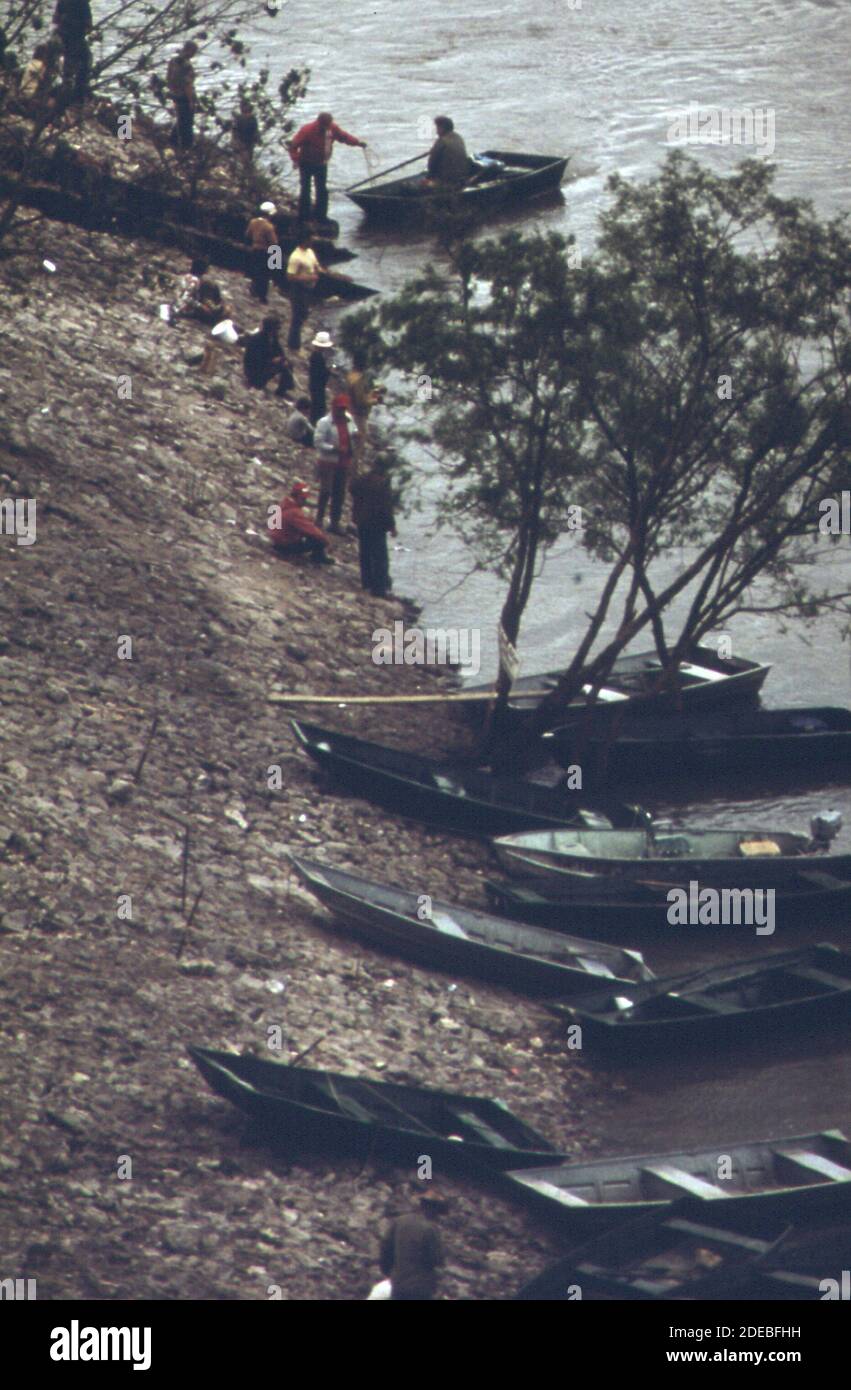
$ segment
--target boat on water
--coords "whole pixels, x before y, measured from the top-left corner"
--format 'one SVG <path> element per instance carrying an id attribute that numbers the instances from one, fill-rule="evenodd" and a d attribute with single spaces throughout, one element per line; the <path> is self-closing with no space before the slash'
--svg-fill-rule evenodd
<path id="1" fill-rule="evenodd" d="M 801 1136 L 732 1142 L 725 1140 L 703 1149 L 595 1159 L 505 1173 L 510 1193 L 532 1206 L 549 1222 L 564 1226 L 576 1239 L 669 1209 L 673 1203 L 690 1196 L 713 1209 L 704 1219 L 724 1225 L 730 1212 L 748 1212 L 747 1219 L 771 1220 L 786 1224 L 810 1214 L 833 1210 L 839 1200 L 845 1203 L 851 1218 L 851 1143 L 839 1129 Z"/>
<path id="2" fill-rule="evenodd" d="M 368 880 L 336 868 L 290 854 L 291 863 L 308 889 L 360 938 L 427 965 L 490 979 L 522 993 L 569 997 L 599 989 L 601 978 L 629 983 L 654 978 L 639 952 L 519 925 L 484 912 L 435 899 L 429 895 Z"/>
<path id="3" fill-rule="evenodd" d="M 588 824 L 631 826 L 649 823 L 650 817 L 642 808 L 607 799 L 587 798 L 571 790 L 441 763 L 426 757 L 393 749 L 293 719 L 290 724 L 301 747 L 337 780 L 359 796 L 374 801 L 402 815 L 437 822 L 441 828 L 483 836 L 533 826 Z"/>
<path id="4" fill-rule="evenodd" d="M 812 819 L 812 835 L 768 830 L 662 829 L 655 827 L 627 830 L 574 828 L 519 832 L 494 839 L 494 849 L 504 868 L 511 874 L 561 883 L 570 876 L 579 876 L 586 887 L 592 878 L 675 886 L 722 886 L 726 888 L 776 888 L 785 884 L 802 866 L 802 861 L 813 861 L 816 868 L 823 866 L 838 877 L 851 878 L 851 854 L 826 855 L 831 840 L 841 827 L 841 815 L 830 812 Z"/>
<path id="5" fill-rule="evenodd" d="M 732 703 L 755 701 L 771 667 L 751 660 L 735 657 L 722 657 L 711 647 L 695 645 L 678 665 L 679 690 L 673 693 L 664 683 L 664 669 L 655 650 L 626 655 L 616 660 L 609 675 L 599 689 L 593 709 L 593 720 L 607 726 L 613 717 L 626 713 L 661 713 L 710 709 Z M 543 698 L 554 689 L 565 673 L 563 669 L 519 677 L 513 682 L 509 703 L 509 714 L 520 724 L 537 710 Z M 593 687 L 586 685 L 581 693 L 561 712 L 553 716 L 552 723 L 561 725 L 566 717 L 588 716 Z M 492 683 L 465 687 L 467 693 L 486 693 L 494 689 Z M 471 712 L 475 715 L 477 706 L 471 705 Z"/>
<path id="6" fill-rule="evenodd" d="M 577 723 L 563 725 L 545 734 L 543 744 L 561 766 L 582 765 L 584 780 L 602 784 L 650 776 L 655 782 L 674 781 L 693 776 L 726 781 L 755 774 L 786 779 L 816 768 L 848 766 L 851 761 L 851 710 L 829 707 L 786 708 L 720 711 L 684 716 L 629 718 L 616 728 L 616 736 L 608 738 L 599 729 L 581 729 Z"/>
<path id="7" fill-rule="evenodd" d="M 675 1057 L 678 1051 L 693 1046 L 713 1047 L 719 1057 L 725 1048 L 744 1046 L 752 1040 L 780 1033 L 806 1040 L 812 1031 L 833 1026 L 846 1027 L 851 1016 L 851 954 L 827 942 L 795 951 L 757 957 L 621 989 L 608 990 L 572 1005 L 552 1004 L 570 1023 L 580 1025 L 582 1045 L 608 1061 L 624 1063 L 663 1053 Z"/>
<path id="8" fill-rule="evenodd" d="M 669 894 L 673 885 L 580 874 L 563 876 L 561 880 L 527 878 L 486 882 L 484 886 L 490 904 L 499 915 L 555 931 L 613 939 L 628 944 L 644 935 L 671 934 Z M 851 879 L 843 879 L 813 867 L 799 869 L 774 891 L 773 907 L 775 928 L 809 926 L 818 931 L 829 925 L 846 935 L 851 924 Z M 712 930 L 739 934 L 752 925 L 743 906 L 737 922 L 733 913 L 729 925 L 713 924 Z M 698 935 L 704 928 L 683 926 L 683 932 Z M 688 893 L 688 883 L 676 885 Z"/>
<path id="9" fill-rule="evenodd" d="M 685 1199 L 664 1212 L 629 1222 L 580 1244 L 521 1288 L 515 1296 L 517 1300 L 561 1301 L 576 1300 L 579 1290 L 583 1300 L 618 1301 L 819 1301 L 825 1297 L 824 1278 L 834 1278 L 839 1289 L 851 1254 L 851 1210 L 847 1190 L 838 1191 L 833 1220 L 826 1211 L 799 1224 L 789 1224 L 789 1213 L 703 1205 L 699 1200 Z"/>
<path id="10" fill-rule="evenodd" d="M 251 1056 L 192 1046 L 187 1051 L 210 1087 L 254 1120 L 260 1133 L 292 1154 L 313 1151 L 389 1160 L 415 1168 L 425 1151 L 438 1169 L 494 1171 L 553 1161 L 554 1147 L 495 1100 L 295 1066 Z"/>
<path id="11" fill-rule="evenodd" d="M 383 222 L 426 222 L 450 215 L 482 217 L 512 205 L 524 203 L 559 190 L 570 157 L 517 153 L 489 149 L 472 158 L 470 175 L 466 183 L 458 188 L 437 187 L 427 182 L 424 173 L 409 173 L 400 177 L 387 178 L 394 170 L 386 170 L 346 188 L 346 196 L 365 212 L 370 219 Z M 426 153 L 405 163 L 409 165 L 424 161 L 429 157 Z"/>

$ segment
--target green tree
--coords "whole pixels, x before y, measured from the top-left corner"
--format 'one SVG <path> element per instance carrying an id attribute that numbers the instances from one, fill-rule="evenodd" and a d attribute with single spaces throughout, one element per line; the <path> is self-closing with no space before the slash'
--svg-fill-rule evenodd
<path id="1" fill-rule="evenodd" d="M 93 4 L 95 27 L 89 37 L 93 56 L 91 88 L 94 95 L 112 103 L 116 110 L 156 119 L 165 112 L 170 127 L 172 115 L 164 78 L 170 56 L 190 37 L 198 44 L 198 140 L 191 151 L 171 152 L 164 138 L 158 143 L 160 180 L 192 198 L 231 145 L 231 122 L 242 96 L 251 100 L 259 125 L 258 166 L 253 169 L 233 160 L 228 183 L 243 199 L 265 194 L 289 165 L 284 146 L 293 129 L 292 109 L 305 93 L 309 72 L 291 67 L 274 80 L 268 67 L 249 77 L 250 47 L 244 36 L 246 25 L 268 13 L 264 0 L 123 0 L 115 5 Z M 16 183 L 0 207 L 0 238 L 14 219 L 21 201 L 20 190 L 61 141 L 62 106 L 24 113 L 15 100 L 15 79 L 7 74 L 0 78 L 0 165 L 15 168 Z M 35 44 L 48 36 L 56 0 L 8 0 L 0 16 L 9 52 L 23 65 Z M 10 159 L 3 158 L 3 148 L 10 150 Z"/>
<path id="2" fill-rule="evenodd" d="M 677 665 L 690 645 L 745 611 L 811 619 L 830 608 L 848 613 L 848 589 L 828 589 L 812 580 L 824 502 L 848 481 L 851 244 L 845 220 L 820 221 L 807 203 L 775 196 L 771 166 L 752 159 L 722 178 L 676 151 L 653 181 L 638 187 L 614 177 L 595 252 L 571 267 L 571 247 L 556 236 L 512 237 L 461 252 L 451 282 L 431 272 L 398 296 L 359 316 L 350 331 L 383 366 L 431 375 L 437 394 L 427 430 L 441 451 L 448 487 L 443 514 L 460 522 L 484 563 L 501 571 L 510 556 L 509 613 L 518 625 L 533 576 L 526 563 L 559 534 L 566 502 L 581 506 L 583 544 L 610 565 L 587 628 L 556 691 L 544 702 L 538 726 L 551 722 L 586 683 L 598 689 L 625 646 L 649 628 L 663 666 L 662 683 L 678 689 Z M 683 547 L 683 565 L 661 577 L 659 562 L 673 546 Z M 675 603 L 679 616 L 676 633 L 668 634 Z"/>

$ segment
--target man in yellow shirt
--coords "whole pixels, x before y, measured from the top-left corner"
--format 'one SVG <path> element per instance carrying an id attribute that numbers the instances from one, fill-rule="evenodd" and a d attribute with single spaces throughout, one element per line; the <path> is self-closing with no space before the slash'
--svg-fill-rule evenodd
<path id="1" fill-rule="evenodd" d="M 287 279 L 292 309 L 292 313 L 287 346 L 292 350 L 299 351 L 301 344 L 301 330 L 309 314 L 314 292 L 323 269 L 312 247 L 310 234 L 304 230 L 299 236 L 298 244 L 289 257 L 287 268 Z"/>

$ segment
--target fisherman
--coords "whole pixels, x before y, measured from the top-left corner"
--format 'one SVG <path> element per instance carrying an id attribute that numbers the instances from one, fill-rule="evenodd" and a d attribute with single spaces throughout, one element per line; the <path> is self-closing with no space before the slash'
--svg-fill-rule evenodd
<path id="1" fill-rule="evenodd" d="M 250 293 L 262 303 L 267 304 L 270 275 L 269 257 L 271 248 L 278 245 L 278 234 L 272 219 L 278 212 L 275 204 L 267 201 L 260 205 L 259 214 L 251 219 L 247 225 L 245 239 L 250 243 Z"/>
<path id="2" fill-rule="evenodd" d="M 316 518 L 318 524 L 322 525 L 326 509 L 330 500 L 331 533 L 337 535 L 342 534 L 340 523 L 345 499 L 346 486 L 351 466 L 352 441 L 357 429 L 349 410 L 350 402 L 347 396 L 339 395 L 332 402 L 331 412 L 319 420 L 315 430 L 314 443 L 318 456 L 319 493 Z"/>
<path id="3" fill-rule="evenodd" d="M 386 475 L 386 462 L 383 456 L 377 455 L 369 471 L 353 479 L 350 486 L 353 518 L 358 534 L 361 587 L 376 597 L 385 598 L 391 587 L 387 539 L 388 533 L 396 536 L 393 493 Z"/>
<path id="4" fill-rule="evenodd" d="M 470 163 L 465 144 L 461 136 L 455 131 L 452 119 L 446 116 L 438 116 L 434 121 L 437 137 L 429 153 L 426 179 L 427 183 L 458 187 L 464 184 L 470 173 Z"/>
<path id="5" fill-rule="evenodd" d="M 287 421 L 286 430 L 288 437 L 297 443 L 307 447 L 313 447 L 314 441 L 314 430 L 309 417 L 310 407 L 310 400 L 306 397 L 298 397 L 295 406 Z"/>
<path id="6" fill-rule="evenodd" d="M 168 65 L 166 83 L 175 108 L 176 124 L 174 135 L 175 143 L 179 149 L 189 149 L 194 143 L 194 118 L 196 106 L 195 73 L 191 60 L 199 53 L 198 45 L 190 40 L 185 43 L 179 53 L 172 57 Z"/>
<path id="7" fill-rule="evenodd" d="M 92 61 L 87 36 L 94 26 L 89 0 L 57 0 L 53 18 L 53 24 L 61 41 L 63 50 L 63 99 L 67 105 L 82 105 L 88 94 Z"/>
<path id="8" fill-rule="evenodd" d="M 232 137 L 235 150 L 242 161 L 247 167 L 253 163 L 255 149 L 260 139 L 259 125 L 251 103 L 244 95 L 240 101 L 240 110 L 234 117 L 232 123 Z"/>
<path id="9" fill-rule="evenodd" d="M 444 1259 L 441 1237 L 432 1219 L 445 1204 L 436 1194 L 431 1199 L 421 1198 L 421 1216 L 412 1212 L 395 1218 L 381 1240 L 379 1263 L 382 1272 L 390 1282 L 390 1301 L 432 1301 L 437 1290 L 438 1270 Z"/>
<path id="10" fill-rule="evenodd" d="M 271 379 L 278 377 L 278 387 L 275 394 L 279 397 L 285 397 L 294 385 L 294 377 L 279 340 L 280 318 L 274 314 L 264 318 L 261 328 L 243 338 L 244 352 L 244 373 L 248 386 L 263 390 Z"/>
<path id="11" fill-rule="evenodd" d="M 293 162 L 299 169 L 300 180 L 299 223 L 306 224 L 311 218 L 311 186 L 315 185 L 315 220 L 323 224 L 327 219 L 328 202 L 327 181 L 328 165 L 335 142 L 366 149 L 366 142 L 342 130 L 334 121 L 331 112 L 321 112 L 316 120 L 302 126 L 290 142 L 288 148 Z"/>
<path id="12" fill-rule="evenodd" d="M 314 291 L 319 281 L 319 276 L 323 269 L 312 247 L 310 233 L 303 229 L 299 234 L 297 244 L 290 256 L 287 265 L 287 279 L 292 311 L 287 346 L 297 352 L 301 346 L 301 330 L 309 314 Z"/>
<path id="13" fill-rule="evenodd" d="M 295 480 L 289 494 L 283 499 L 278 510 L 277 526 L 271 527 L 271 543 L 279 554 L 290 555 L 307 553 L 313 562 L 319 564 L 334 564 L 333 558 L 328 553 L 329 540 L 326 534 L 310 520 L 304 509 L 309 497 L 309 488 L 302 480 Z"/>
<path id="14" fill-rule="evenodd" d="M 311 342 L 312 350 L 308 361 L 310 401 L 310 422 L 315 426 L 327 412 L 326 397 L 327 387 L 331 377 L 330 353 L 334 350 L 334 344 L 329 332 L 319 331 Z"/>

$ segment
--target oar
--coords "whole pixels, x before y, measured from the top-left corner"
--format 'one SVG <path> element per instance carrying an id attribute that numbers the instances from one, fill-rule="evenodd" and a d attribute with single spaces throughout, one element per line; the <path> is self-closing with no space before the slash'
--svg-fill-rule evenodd
<path id="1" fill-rule="evenodd" d="M 457 691 L 437 694 L 387 695 L 321 695 L 272 693 L 267 696 L 267 702 L 281 705 L 310 704 L 314 705 L 335 704 L 367 705 L 374 704 L 395 704 L 400 705 L 422 703 L 479 702 L 493 701 L 496 697 L 495 692 Z M 522 699 L 542 698 L 550 692 L 542 691 L 522 691 Z"/>
<path id="2" fill-rule="evenodd" d="M 379 173 L 348 187 L 345 191 L 350 192 L 360 187 L 365 183 L 370 182 L 375 178 L 382 178 L 394 172 L 415 162 L 418 162 L 427 158 L 429 152 L 427 151 L 420 154 L 398 164 L 388 169 L 380 171 Z"/>

